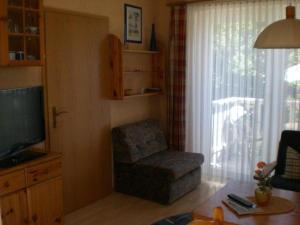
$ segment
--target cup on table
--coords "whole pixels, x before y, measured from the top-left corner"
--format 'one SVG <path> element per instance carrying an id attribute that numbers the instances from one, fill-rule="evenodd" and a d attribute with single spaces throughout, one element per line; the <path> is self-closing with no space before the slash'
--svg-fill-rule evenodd
<path id="1" fill-rule="evenodd" d="M 16 52 L 14 51 L 9 51 L 9 60 L 16 60 Z"/>
<path id="2" fill-rule="evenodd" d="M 16 54 L 16 60 L 24 60 L 24 51 L 17 51 Z"/>

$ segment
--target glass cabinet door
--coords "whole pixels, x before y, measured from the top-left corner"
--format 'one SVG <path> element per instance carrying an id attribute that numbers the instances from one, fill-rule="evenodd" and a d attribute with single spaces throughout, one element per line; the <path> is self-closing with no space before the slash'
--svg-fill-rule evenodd
<path id="1" fill-rule="evenodd" d="M 23 61 L 29 64 L 32 62 L 36 62 L 40 61 L 41 57 L 40 52 L 41 52 L 40 39 L 40 20 L 41 22 L 40 0 L 7 0 L 7 13 L 8 47 L 8 58 L 10 63 L 22 64 Z"/>

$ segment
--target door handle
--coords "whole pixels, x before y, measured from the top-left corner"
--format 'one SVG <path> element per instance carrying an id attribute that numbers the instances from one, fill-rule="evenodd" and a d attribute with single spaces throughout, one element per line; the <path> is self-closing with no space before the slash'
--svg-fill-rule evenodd
<path id="1" fill-rule="evenodd" d="M 58 111 L 56 107 L 53 107 L 52 109 L 53 123 L 53 128 L 56 128 L 57 126 L 57 117 L 61 116 L 61 115 L 69 113 L 66 111 Z"/>

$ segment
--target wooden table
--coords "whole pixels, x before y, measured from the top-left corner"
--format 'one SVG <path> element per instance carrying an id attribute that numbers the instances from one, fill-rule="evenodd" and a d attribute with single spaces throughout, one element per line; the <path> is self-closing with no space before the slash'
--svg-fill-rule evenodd
<path id="1" fill-rule="evenodd" d="M 272 189 L 273 196 L 277 196 L 282 197 L 288 199 L 294 203 L 296 207 L 294 211 L 285 214 L 269 215 L 243 216 L 239 216 L 234 213 L 227 208 L 222 202 L 223 199 L 226 199 L 227 194 L 234 193 L 240 195 L 244 197 L 249 196 L 253 196 L 256 185 L 254 182 L 252 183 L 230 182 L 205 202 L 198 208 L 193 212 L 195 217 L 199 216 L 210 217 L 211 219 L 212 215 L 213 209 L 218 206 L 222 206 L 224 211 L 225 221 L 240 225 L 300 225 L 300 193 L 296 192 L 288 191 L 277 189 Z"/>

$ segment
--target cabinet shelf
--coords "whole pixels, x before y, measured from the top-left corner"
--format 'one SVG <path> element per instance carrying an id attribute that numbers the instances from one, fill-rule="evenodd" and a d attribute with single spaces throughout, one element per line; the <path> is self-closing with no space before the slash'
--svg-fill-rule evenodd
<path id="1" fill-rule="evenodd" d="M 124 48 L 123 53 L 127 53 L 142 54 L 158 54 L 161 52 L 157 51 L 142 50 L 135 50 L 125 49 Z"/>
<path id="2" fill-rule="evenodd" d="M 34 12 L 38 12 L 41 10 L 32 8 L 18 6 L 8 5 L 8 9 L 11 10 L 18 10 L 22 11 L 22 10 Z"/>
<path id="3" fill-rule="evenodd" d="M 39 66 L 41 65 L 41 61 L 39 60 L 28 60 L 24 59 L 26 60 L 10 60 L 8 64 L 10 66 Z"/>
<path id="4" fill-rule="evenodd" d="M 40 35 L 39 34 L 27 33 L 13 33 L 11 32 L 7 34 L 10 36 L 19 36 L 34 37 L 39 37 Z"/>
<path id="5" fill-rule="evenodd" d="M 163 71 L 154 71 L 140 70 L 134 70 L 132 71 L 124 71 L 122 72 L 126 74 L 135 73 L 159 73 Z"/>
<path id="6" fill-rule="evenodd" d="M 4 18 L 5 22 L 0 23 L 0 50 L 1 48 L 0 57 L 0 66 L 43 66 L 45 58 L 44 47 L 44 17 L 42 0 L 0 0 L 0 5 L 4 7 L 0 11 L 0 18 Z M 15 60 L 17 59 L 24 59 L 22 60 Z"/>
<path id="7" fill-rule="evenodd" d="M 139 97 L 144 97 L 155 96 L 162 95 L 162 94 L 161 90 L 160 92 L 154 92 L 141 94 L 127 95 L 124 96 L 124 99 L 129 99 Z"/>

